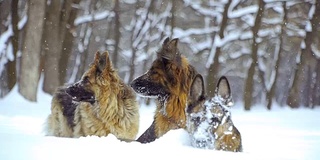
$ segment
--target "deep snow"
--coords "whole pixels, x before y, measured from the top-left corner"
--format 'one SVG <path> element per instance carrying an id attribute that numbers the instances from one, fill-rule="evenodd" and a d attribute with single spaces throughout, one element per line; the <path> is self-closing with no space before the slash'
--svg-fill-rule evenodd
<path id="1" fill-rule="evenodd" d="M 235 125 L 241 133 L 243 142 L 244 153 L 234 153 L 230 152 L 209 150 L 194 148 L 190 146 L 188 134 L 182 129 L 171 131 L 156 141 L 148 144 L 140 144 L 137 142 L 128 143 L 119 141 L 112 135 L 100 138 L 95 136 L 78 138 L 79 139 L 66 138 L 48 137 L 44 136 L 43 129 L 45 120 L 50 111 L 51 96 L 43 93 L 39 91 L 37 103 L 29 102 L 19 95 L 16 86 L 13 91 L 3 99 L 0 99 L 0 160 L 32 160 L 37 159 L 41 160 L 58 159 L 115 159 L 205 159 L 254 159 L 258 160 L 263 159 L 320 159 L 320 108 L 312 110 L 304 108 L 293 110 L 286 107 L 273 106 L 273 110 L 269 111 L 260 106 L 254 106 L 250 112 L 243 111 L 240 103 L 236 103 L 235 107 L 231 108 L 232 118 Z M 148 128 L 152 121 L 153 113 L 155 108 L 153 104 L 149 106 L 142 105 L 141 108 L 140 128 L 139 135 Z"/>

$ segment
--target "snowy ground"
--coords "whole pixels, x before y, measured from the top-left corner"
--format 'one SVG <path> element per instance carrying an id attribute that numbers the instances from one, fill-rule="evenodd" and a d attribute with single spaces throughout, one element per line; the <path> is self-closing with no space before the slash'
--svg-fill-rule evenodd
<path id="1" fill-rule="evenodd" d="M 199 159 L 203 158 L 208 159 L 254 159 L 258 160 L 263 159 L 310 159 L 315 160 L 320 158 L 320 109 L 313 110 L 305 109 L 292 110 L 287 108 L 281 108 L 275 105 L 271 112 L 257 106 L 250 112 L 243 111 L 239 103 L 231 110 L 234 123 L 241 133 L 243 141 L 244 153 L 235 153 L 220 151 L 207 150 L 192 148 L 189 144 L 188 135 L 182 129 L 171 131 L 159 139 L 152 143 L 146 144 L 120 142 L 112 135 L 101 138 L 95 136 L 78 138 L 79 139 L 50 137 L 46 137 L 42 131 L 44 121 L 50 111 L 50 105 L 51 97 L 40 92 L 38 95 L 38 103 L 32 103 L 27 101 L 20 96 L 16 89 L 3 99 L 0 99 L 0 160 L 32 160 L 37 159 L 41 160 L 58 159 L 110 159 L 111 157 L 115 159 L 190 159 Z M 141 106 L 141 124 L 139 135 L 151 124 L 154 108 L 153 106 Z"/>

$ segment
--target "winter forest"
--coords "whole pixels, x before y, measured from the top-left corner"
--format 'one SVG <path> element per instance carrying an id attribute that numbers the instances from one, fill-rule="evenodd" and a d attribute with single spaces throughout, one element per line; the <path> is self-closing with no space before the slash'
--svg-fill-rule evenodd
<path id="1" fill-rule="evenodd" d="M 179 38 L 179 50 L 189 61 L 205 78 L 206 88 L 209 95 L 213 93 L 217 79 L 224 74 L 230 81 L 233 97 L 236 102 L 243 102 L 244 110 L 249 110 L 255 104 L 261 104 L 265 107 L 272 110 L 272 103 L 294 108 L 303 107 L 313 108 L 320 105 L 320 1 L 316 0 L 173 0 L 157 1 L 153 0 L 31 0 L 0 0 L 0 97 L 5 97 L 14 86 L 18 86 L 19 94 L 31 101 L 37 101 L 38 86 L 43 86 L 42 90 L 49 94 L 53 94 L 57 87 L 78 81 L 91 62 L 96 51 L 109 51 L 114 66 L 123 80 L 128 83 L 148 69 L 155 58 L 157 51 L 166 37 Z"/>

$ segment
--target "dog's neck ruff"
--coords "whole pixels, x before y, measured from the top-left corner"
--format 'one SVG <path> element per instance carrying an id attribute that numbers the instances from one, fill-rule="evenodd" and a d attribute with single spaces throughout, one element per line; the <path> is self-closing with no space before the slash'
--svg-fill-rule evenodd
<path id="1" fill-rule="evenodd" d="M 167 101 L 169 97 L 169 94 L 165 94 L 163 95 L 159 95 L 158 97 L 159 105 L 161 106 L 160 111 L 163 115 L 167 115 L 166 111 Z"/>

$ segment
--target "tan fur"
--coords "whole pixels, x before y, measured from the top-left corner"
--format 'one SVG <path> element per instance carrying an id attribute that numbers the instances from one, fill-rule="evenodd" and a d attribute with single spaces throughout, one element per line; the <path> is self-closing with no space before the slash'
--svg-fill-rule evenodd
<path id="1" fill-rule="evenodd" d="M 186 124 L 186 120 L 185 105 L 182 104 L 187 102 L 186 101 L 186 95 L 183 93 L 181 93 L 180 96 L 173 96 L 168 99 L 167 104 L 165 108 L 165 112 L 161 111 L 163 110 L 162 106 L 157 106 L 155 117 L 155 121 L 156 125 L 155 129 L 157 138 L 158 137 L 160 137 L 170 130 L 174 129 L 185 128 Z"/>
<path id="2" fill-rule="evenodd" d="M 238 152 L 242 150 L 242 145 L 240 133 L 233 125 L 233 129 L 230 131 L 226 132 L 230 126 L 224 125 L 220 126 L 219 126 L 216 131 L 212 131 L 215 133 L 216 133 L 218 138 L 217 139 L 215 142 L 215 148 L 216 150 L 220 150 L 229 151 Z"/>
<path id="3" fill-rule="evenodd" d="M 73 137 L 72 129 L 69 127 L 68 126 L 66 118 L 63 116 L 62 112 L 62 108 L 58 101 L 56 97 L 54 96 L 52 100 L 51 107 L 51 114 L 48 116 L 47 121 L 47 135 L 57 136 L 58 137 Z"/>
<path id="4" fill-rule="evenodd" d="M 177 68 L 174 64 L 170 66 L 170 70 L 174 71 L 177 75 L 172 76 L 177 79 L 177 83 L 173 84 L 169 82 L 168 85 L 171 94 L 168 98 L 165 106 L 159 105 L 158 103 L 155 113 L 156 133 L 157 137 L 160 137 L 168 131 L 174 129 L 185 128 L 186 122 L 185 103 L 186 105 L 190 85 L 193 77 L 192 73 L 187 66 L 189 65 L 185 57 L 181 57 L 182 59 L 182 63 L 181 68 Z M 166 76 L 162 76 L 161 80 Z M 185 83 L 181 83 L 182 80 Z M 162 81 L 167 81 L 166 79 Z M 160 71 L 163 72 L 165 71 Z M 165 84 L 167 83 L 162 83 Z"/>
<path id="5" fill-rule="evenodd" d="M 86 77 L 88 77 L 89 82 L 84 85 L 85 89 L 93 92 L 95 96 L 96 102 L 92 104 L 88 102 L 73 102 L 78 103 L 74 112 L 74 116 L 73 120 L 74 126 L 70 126 L 67 121 L 67 117 L 63 113 L 64 106 L 60 103 L 56 96 L 53 96 L 51 109 L 51 113 L 48 118 L 47 122 L 48 128 L 46 134 L 61 137 L 77 137 L 94 135 L 97 136 L 106 136 L 110 133 L 114 135 L 119 139 L 134 140 L 138 132 L 139 124 L 139 107 L 134 93 L 132 89 L 123 83 L 115 70 L 113 69 L 107 52 L 103 53 L 100 58 L 100 53 L 97 52 L 94 60 L 87 72 L 83 75 L 82 80 Z M 104 64 L 105 61 L 101 61 L 104 57 L 107 63 Z M 100 69 L 101 73 L 97 71 Z"/>
<path id="6" fill-rule="evenodd" d="M 152 64 L 149 70 L 144 74 L 132 81 L 131 85 L 136 92 L 143 96 L 150 96 L 157 97 L 157 106 L 153 122 L 151 126 L 136 140 L 143 143 L 151 142 L 173 129 L 184 128 L 186 127 L 186 116 L 185 109 L 188 97 L 190 86 L 193 79 L 197 72 L 194 67 L 190 65 L 186 57 L 180 54 L 177 45 L 178 39 L 169 40 L 168 37 L 163 43 L 162 48 L 157 53 L 157 59 Z"/>

